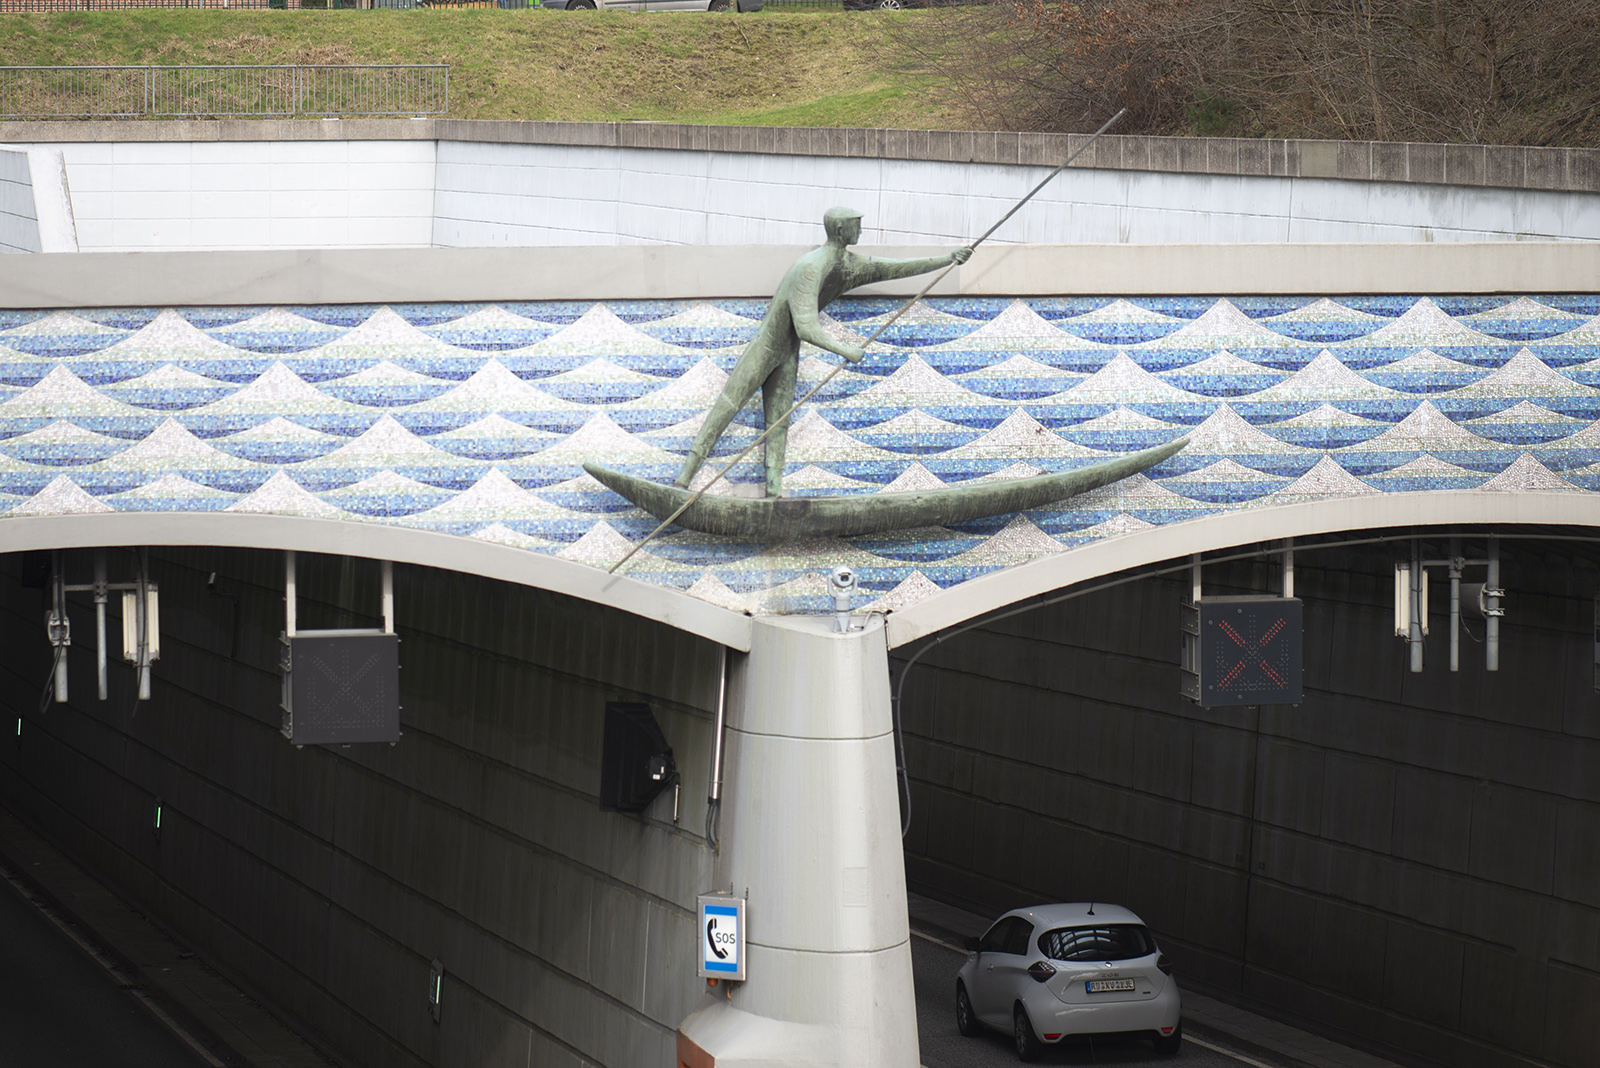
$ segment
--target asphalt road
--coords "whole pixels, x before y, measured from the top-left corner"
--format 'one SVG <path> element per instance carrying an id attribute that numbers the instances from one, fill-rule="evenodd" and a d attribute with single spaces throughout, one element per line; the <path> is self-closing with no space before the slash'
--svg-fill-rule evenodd
<path id="1" fill-rule="evenodd" d="M 135 996 L 19 892 L 9 879 L 0 878 L 0 1066 L 23 1068 L 203 1068 L 208 1063 L 151 1015 Z"/>
<path id="2" fill-rule="evenodd" d="M 922 1065 L 926 1068 L 982 1068 L 1019 1065 L 1011 1036 L 994 1033 L 972 1038 L 961 1036 L 954 1023 L 954 979 L 965 955 L 914 934 L 911 941 Z M 1150 1043 L 1133 1041 L 1063 1044 L 1047 1050 L 1038 1063 L 1048 1065 L 1139 1064 L 1159 1068 L 1166 1066 L 1233 1068 L 1256 1064 L 1204 1047 L 1186 1037 L 1177 1055 L 1165 1056 L 1155 1054 Z"/>

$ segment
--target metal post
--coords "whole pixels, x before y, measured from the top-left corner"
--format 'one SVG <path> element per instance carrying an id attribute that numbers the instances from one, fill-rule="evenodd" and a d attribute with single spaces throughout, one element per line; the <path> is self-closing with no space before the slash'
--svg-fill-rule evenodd
<path id="1" fill-rule="evenodd" d="M 53 686 L 55 703 L 63 704 L 68 702 L 68 649 L 70 645 L 70 623 L 67 616 L 64 561 L 64 551 L 52 550 L 52 609 L 48 623 L 48 630 L 52 645 L 56 647 Z"/>
<path id="2" fill-rule="evenodd" d="M 296 636 L 296 555 L 294 551 L 285 551 L 285 617 L 286 623 L 285 632 L 286 636 L 292 638 Z"/>
<path id="3" fill-rule="evenodd" d="M 108 657 L 106 645 L 106 608 L 108 599 L 106 555 L 104 549 L 97 549 L 94 558 L 94 599 L 96 611 L 97 677 L 98 700 L 105 701 L 108 697 Z"/>
<path id="4" fill-rule="evenodd" d="M 1197 553 L 1191 556 L 1191 603 L 1198 605 L 1201 601 L 1202 591 L 1202 573 L 1201 554 Z"/>
<path id="5" fill-rule="evenodd" d="M 1294 538 L 1288 538 L 1285 542 L 1285 548 L 1283 554 L 1283 568 L 1282 595 L 1285 599 L 1294 597 L 1295 562 L 1294 553 Z"/>
<path id="6" fill-rule="evenodd" d="M 1460 549 L 1460 539 L 1451 538 L 1449 550 L 1450 558 L 1449 569 L 1450 591 L 1450 672 L 1459 672 L 1460 626 L 1460 589 L 1463 560 Z"/>
<path id="7" fill-rule="evenodd" d="M 394 622 L 393 562 L 385 559 L 381 564 L 382 598 L 382 610 L 384 633 L 389 634 L 395 633 Z"/>
<path id="8" fill-rule="evenodd" d="M 1501 597 L 1504 591 L 1500 588 L 1500 564 L 1497 539 L 1492 534 L 1488 539 L 1486 588 L 1484 592 L 1485 600 L 1485 671 L 1499 671 L 1499 621 L 1502 614 Z"/>
<path id="9" fill-rule="evenodd" d="M 148 577 L 148 549 L 141 547 L 138 551 L 139 557 L 136 610 L 138 624 L 137 659 L 138 685 L 138 701 L 148 701 L 151 695 L 150 616 L 149 610 L 150 592 Z"/>
<path id="10" fill-rule="evenodd" d="M 1415 673 L 1423 672 L 1423 626 L 1422 587 L 1425 580 L 1421 558 L 1419 542 L 1413 538 L 1410 580 L 1410 601 L 1411 615 L 1408 642 L 1410 654 L 1410 672 Z"/>
<path id="11" fill-rule="evenodd" d="M 714 852 L 719 850 L 719 838 L 718 829 L 723 779 L 724 735 L 725 731 L 728 664 L 728 649 L 724 646 L 721 650 L 718 690 L 714 721 L 713 742 L 705 830 L 708 844 Z"/>
<path id="12" fill-rule="evenodd" d="M 715 714 L 712 756 L 712 774 L 708 799 L 718 803 L 721 799 L 723 780 L 724 734 L 726 715 L 726 704 L 728 661 L 728 650 L 724 646 L 721 651 L 721 658 L 717 699 Z"/>

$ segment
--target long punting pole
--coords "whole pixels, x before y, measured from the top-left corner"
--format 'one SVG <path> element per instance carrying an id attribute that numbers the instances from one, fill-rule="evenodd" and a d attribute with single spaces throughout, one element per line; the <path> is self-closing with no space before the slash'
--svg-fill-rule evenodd
<path id="1" fill-rule="evenodd" d="M 846 365 L 841 363 L 795 403 L 701 487 L 608 570 L 613 574 L 696 502 L 714 485 L 789 419 L 803 405 L 828 384 Z M 1126 109 L 1121 109 L 1108 120 L 987 230 L 966 247 L 974 251 L 1126 113 Z M 956 266 L 953 262 L 937 274 L 915 295 L 880 325 L 862 344 L 863 351 L 874 342 L 891 326 L 929 293 Z"/>

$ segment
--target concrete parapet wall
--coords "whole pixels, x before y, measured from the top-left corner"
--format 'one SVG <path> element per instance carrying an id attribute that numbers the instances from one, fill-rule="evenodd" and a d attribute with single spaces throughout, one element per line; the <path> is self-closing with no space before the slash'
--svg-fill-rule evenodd
<path id="1" fill-rule="evenodd" d="M 38 591 L 18 587 L 18 556 L 2 558 L 7 656 L 0 663 L 0 703 L 27 722 L 0 751 L 0 803 L 27 818 L 304 1029 L 358 1065 L 604 1065 L 613 1068 L 670 1064 L 678 1027 L 704 989 L 694 974 L 694 897 L 711 883 L 711 855 L 701 835 L 721 649 L 671 627 L 543 591 L 414 566 L 396 568 L 403 736 L 399 744 L 295 749 L 278 732 L 277 634 L 283 623 L 281 554 L 248 550 L 170 549 L 151 553 L 161 596 L 162 645 L 153 701 L 135 707 L 129 671 L 113 662 L 110 701 L 95 701 L 92 606 L 73 603 L 72 702 L 36 711 L 50 656 L 38 630 Z M 680 823 L 674 824 L 670 790 L 642 817 L 603 812 L 596 804 L 603 709 L 607 699 L 650 701 L 684 775 Z M 299 561 L 301 627 L 372 625 L 377 603 L 375 563 L 306 555 Z M 434 1023 L 425 1000 L 431 959 L 445 964 L 441 1022 Z M 129 556 L 112 551 L 112 581 L 119 580 Z M 159 837 L 150 820 L 157 797 L 164 808 Z M 90 565 L 86 555 L 70 555 L 74 575 Z"/>
<path id="2" fill-rule="evenodd" d="M 32 180 L 26 149 L 0 145 L 0 253 L 41 252 L 38 223 L 35 213 Z"/>
<path id="3" fill-rule="evenodd" d="M 871 158 L 1054 166 L 1086 140 L 1086 135 L 996 131 L 941 131 L 845 128 L 713 126 L 684 124 L 470 120 L 420 117 L 409 119 L 99 121 L 0 122 L 0 138 L 15 142 L 429 140 Z M 1309 140 L 1171 137 L 1107 134 L 1084 154 L 1081 167 L 1245 176 L 1321 178 L 1600 193 L 1600 149 Z"/>
<path id="4" fill-rule="evenodd" d="M 103 253 L 0 259 L 0 307 L 24 309 L 211 304 L 347 303 L 433 301 L 768 298 L 790 264 L 810 246 L 633 246 L 547 248 L 359 249 Z M 1589 292 L 1600 290 L 1600 254 L 1593 245 L 1574 242 L 1489 242 L 1441 244 L 985 246 L 931 289 L 933 296 L 1272 294 L 1405 292 L 1419 294 Z M 924 280 L 911 279 L 858 289 L 858 295 L 914 295 Z M 864 253 L 887 256 L 928 254 L 926 246 L 857 246 Z"/>
<path id="5" fill-rule="evenodd" d="M 21 143 L 59 146 L 74 177 L 84 248 L 99 250 L 224 248 L 799 243 L 815 240 L 819 212 L 840 200 L 865 211 L 865 240 L 887 244 L 965 241 L 982 232 L 1084 138 L 1078 135 L 414 119 L 390 120 L 0 123 L 0 134 Z M 1556 240 L 1600 240 L 1600 155 L 1589 149 L 1132 137 L 1105 137 L 992 239 L 1001 243 L 1175 243 Z"/>
<path id="6" fill-rule="evenodd" d="M 841 202 L 864 212 L 863 240 L 877 244 L 966 242 L 985 231 L 1044 177 L 1039 165 L 873 156 L 789 155 L 662 148 L 573 146 L 440 140 L 434 242 L 443 246 L 800 243 L 816 240 L 821 212 Z M 1522 189 L 1478 188 L 1467 198 L 1457 186 L 1241 174 L 1101 168 L 1083 163 L 1044 189 L 1029 207 L 994 233 L 994 243 L 1078 243 L 1397 242 L 1600 239 L 1600 196 Z"/>
<path id="7" fill-rule="evenodd" d="M 50 146 L 30 148 L 0 144 L 0 253 L 77 252 L 78 246 L 72 203 L 62 151 Z"/>
<path id="8" fill-rule="evenodd" d="M 413 246 L 430 244 L 435 145 L 428 141 L 352 140 L 311 141 L 287 139 L 243 142 L 207 141 L 108 141 L 69 143 L 61 147 L 70 174 L 81 245 L 85 250 L 234 249 Z"/>

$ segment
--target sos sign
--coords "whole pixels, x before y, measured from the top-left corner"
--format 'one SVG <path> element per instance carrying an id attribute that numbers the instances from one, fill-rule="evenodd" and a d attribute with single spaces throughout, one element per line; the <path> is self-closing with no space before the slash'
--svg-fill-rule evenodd
<path id="1" fill-rule="evenodd" d="M 698 929 L 701 946 L 699 977 L 738 981 L 745 980 L 745 900 L 724 894 L 705 894 L 698 897 Z"/>

